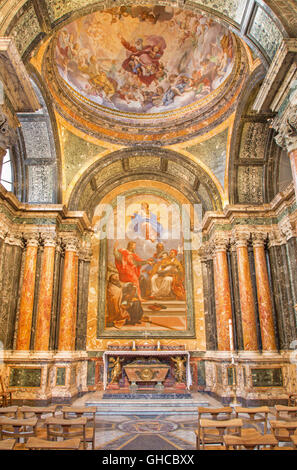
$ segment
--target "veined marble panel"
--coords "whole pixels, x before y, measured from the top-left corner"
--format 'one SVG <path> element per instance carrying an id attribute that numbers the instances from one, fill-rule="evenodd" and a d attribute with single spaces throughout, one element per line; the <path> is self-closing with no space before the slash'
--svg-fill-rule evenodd
<path id="1" fill-rule="evenodd" d="M 205 163 L 218 179 L 224 188 L 224 184 L 226 161 L 227 144 L 228 132 L 228 128 L 226 130 L 215 136 L 205 141 L 193 146 L 187 148 L 186 150 L 191 153 L 204 163 Z"/>

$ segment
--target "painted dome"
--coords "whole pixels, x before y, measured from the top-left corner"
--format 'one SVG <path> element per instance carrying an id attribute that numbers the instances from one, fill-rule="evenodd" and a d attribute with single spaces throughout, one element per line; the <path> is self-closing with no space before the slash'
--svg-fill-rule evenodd
<path id="1" fill-rule="evenodd" d="M 158 6 L 152 7 L 131 6 L 99 11 L 73 21 L 59 31 L 56 38 L 53 56 L 62 85 L 79 100 L 87 105 L 98 109 L 108 116 L 125 119 L 152 118 L 174 114 L 178 110 L 191 110 L 207 100 L 225 83 L 234 68 L 234 45 L 231 33 L 222 25 L 205 16 L 175 8 Z"/>

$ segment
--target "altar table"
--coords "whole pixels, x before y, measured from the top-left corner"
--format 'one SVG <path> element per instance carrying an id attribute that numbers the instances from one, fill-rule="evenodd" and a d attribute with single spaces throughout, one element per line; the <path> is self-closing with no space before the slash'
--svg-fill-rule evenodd
<path id="1" fill-rule="evenodd" d="M 183 350 L 135 350 L 108 350 L 103 353 L 103 363 L 104 367 L 103 386 L 105 391 L 107 386 L 108 364 L 108 356 L 115 357 L 119 356 L 134 357 L 157 357 L 155 358 L 165 357 L 186 356 L 186 386 L 188 390 L 192 384 L 192 380 L 190 366 L 190 352 Z"/>

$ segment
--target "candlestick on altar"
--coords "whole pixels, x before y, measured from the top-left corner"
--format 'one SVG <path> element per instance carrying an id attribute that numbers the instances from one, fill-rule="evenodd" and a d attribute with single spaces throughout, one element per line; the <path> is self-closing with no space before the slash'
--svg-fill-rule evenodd
<path id="1" fill-rule="evenodd" d="M 237 406 L 240 404 L 237 402 L 236 391 L 237 391 L 236 376 L 235 362 L 234 353 L 233 332 L 232 321 L 233 320 L 229 319 L 229 328 L 230 348 L 231 354 L 232 374 L 232 386 L 234 395 L 233 397 L 233 401 L 230 405 Z"/>

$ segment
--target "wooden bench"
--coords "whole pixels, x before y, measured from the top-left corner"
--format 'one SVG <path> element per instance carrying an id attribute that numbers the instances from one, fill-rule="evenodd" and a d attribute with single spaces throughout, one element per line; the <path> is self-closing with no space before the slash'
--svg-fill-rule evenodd
<path id="1" fill-rule="evenodd" d="M 22 437 L 25 442 L 28 437 L 36 436 L 36 427 L 38 422 L 37 418 L 29 419 L 17 419 L 4 417 L 0 417 L 0 440 L 7 436 L 18 439 L 19 442 Z"/>
<path id="2" fill-rule="evenodd" d="M 0 450 L 13 450 L 14 447 L 16 443 L 16 439 L 6 439 L 4 440 L 0 440 Z"/>
<path id="3" fill-rule="evenodd" d="M 275 405 L 274 410 L 275 408 L 276 414 L 276 419 L 279 420 L 285 421 L 290 420 L 297 420 L 297 407 L 280 405 Z"/>
<path id="4" fill-rule="evenodd" d="M 220 444 L 220 446 L 224 448 L 224 442 L 223 438 L 225 434 L 241 435 L 241 429 L 243 424 L 241 419 L 231 419 L 222 421 L 216 420 L 202 419 L 200 420 L 201 446 L 204 451 L 207 444 Z M 217 432 L 215 435 L 213 432 L 215 429 Z"/>
<path id="5" fill-rule="evenodd" d="M 292 441 L 291 437 L 296 433 L 297 427 L 297 421 L 284 421 L 270 420 L 270 424 L 271 430 L 273 434 L 278 441 L 279 442 L 292 442 Z"/>
<path id="6" fill-rule="evenodd" d="M 199 450 L 201 443 L 201 435 L 200 420 L 204 417 L 210 417 L 207 419 L 216 420 L 214 421 L 221 420 L 231 419 L 233 411 L 232 407 L 209 408 L 205 407 L 198 407 L 198 427 L 195 431 L 196 437 L 196 449 Z M 209 444 L 217 442 L 218 435 L 218 431 L 214 429 L 211 436 L 209 432 L 207 439 L 205 436 L 205 443 Z"/>
<path id="7" fill-rule="evenodd" d="M 250 424 L 258 430 L 257 423 L 262 423 L 264 427 L 264 431 L 263 429 L 264 435 L 267 431 L 268 425 L 268 417 L 270 410 L 268 406 L 263 406 L 261 407 L 248 408 L 246 407 L 235 407 L 235 412 L 236 418 L 238 418 L 242 419 L 244 424 L 245 423 Z M 248 417 L 244 417 L 243 415 L 248 415 Z"/>
<path id="8" fill-rule="evenodd" d="M 253 429 L 248 435 L 237 436 L 231 435 L 224 435 L 223 439 L 226 446 L 226 450 L 230 450 L 230 447 L 237 449 L 244 448 L 247 450 L 254 450 L 255 448 L 259 448 L 263 446 L 269 446 L 271 448 L 278 446 L 278 440 L 271 434 L 264 434 L 264 435 L 257 431 L 258 430 Z"/>
<path id="9" fill-rule="evenodd" d="M 9 407 L 4 407 L 0 408 L 0 418 L 1 416 L 17 418 L 18 406 L 7 406 Z"/>
<path id="10" fill-rule="evenodd" d="M 33 450 L 79 450 L 81 442 L 81 438 L 76 438 L 59 441 L 51 441 L 34 437 L 28 439 L 26 444 L 26 448 Z"/>
<path id="11" fill-rule="evenodd" d="M 92 449 L 95 449 L 95 433 L 96 423 L 95 423 L 97 407 L 95 406 L 85 407 L 67 406 L 63 406 L 61 412 L 62 410 L 63 419 L 71 419 L 75 418 L 86 417 L 88 424 L 86 428 L 86 442 L 91 444 Z"/>
<path id="12" fill-rule="evenodd" d="M 50 417 L 45 420 L 46 432 L 48 440 L 54 439 L 58 440 L 59 438 L 63 439 L 70 439 L 76 437 L 80 437 L 82 440 L 83 449 L 86 450 L 87 448 L 86 434 L 87 418 L 83 417 L 74 419 L 67 419 L 52 417 Z"/>

